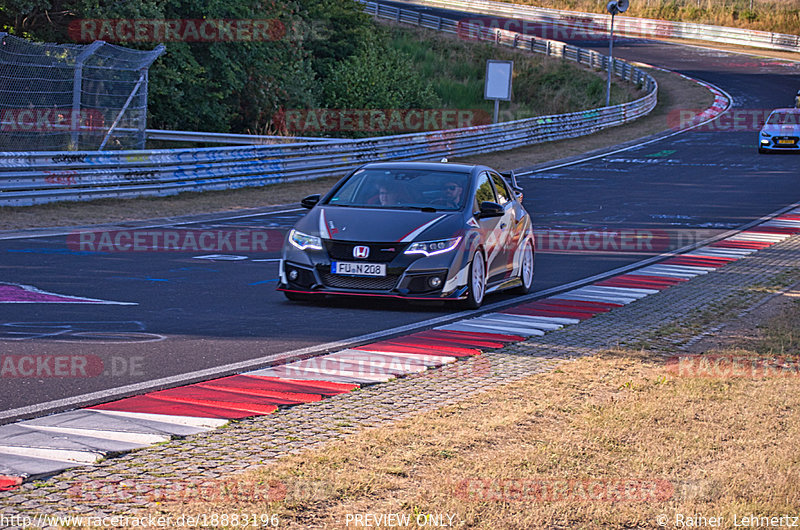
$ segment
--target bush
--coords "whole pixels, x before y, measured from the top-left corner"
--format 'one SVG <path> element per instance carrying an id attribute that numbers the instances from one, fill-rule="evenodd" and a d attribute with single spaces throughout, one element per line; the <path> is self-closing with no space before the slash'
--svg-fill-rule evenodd
<path id="1" fill-rule="evenodd" d="M 355 55 L 333 67 L 323 84 L 323 103 L 327 108 L 354 109 L 363 109 L 367 108 L 388 109 L 433 108 L 440 103 L 429 82 L 423 80 L 408 57 L 401 52 L 382 44 L 363 48 Z"/>
<path id="2" fill-rule="evenodd" d="M 754 11 L 748 10 L 744 10 L 741 15 L 741 18 L 749 22 L 752 22 L 758 19 L 758 13 Z"/>

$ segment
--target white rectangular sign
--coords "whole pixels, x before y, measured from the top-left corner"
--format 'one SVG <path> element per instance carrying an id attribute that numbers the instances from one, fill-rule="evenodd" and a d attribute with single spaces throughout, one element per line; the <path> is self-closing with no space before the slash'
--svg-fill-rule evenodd
<path id="1" fill-rule="evenodd" d="M 512 83 L 513 61 L 508 61 L 488 60 L 486 67 L 485 93 L 484 98 L 487 99 L 510 101 L 512 92 Z"/>

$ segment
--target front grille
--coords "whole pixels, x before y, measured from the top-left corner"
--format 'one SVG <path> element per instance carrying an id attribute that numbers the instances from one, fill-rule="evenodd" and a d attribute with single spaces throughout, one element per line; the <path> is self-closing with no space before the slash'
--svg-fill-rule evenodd
<path id="1" fill-rule="evenodd" d="M 370 250 L 367 258 L 363 260 L 367 262 L 384 263 L 390 262 L 398 255 L 405 250 L 407 243 L 371 243 L 351 242 L 331 240 L 323 240 L 328 254 L 332 260 L 345 261 L 352 261 L 355 259 L 353 255 L 353 248 L 359 245 L 364 246 L 368 246 Z"/>
<path id="2" fill-rule="evenodd" d="M 322 281 L 326 286 L 338 288 L 368 290 L 390 290 L 394 288 L 399 278 L 399 275 L 388 275 L 384 277 L 370 277 L 348 276 L 338 275 L 327 272 L 321 272 Z"/>
<path id="3" fill-rule="evenodd" d="M 778 137 L 774 137 L 773 141 L 774 147 L 787 147 L 791 148 L 793 147 L 797 147 L 798 142 L 800 141 L 800 137 L 792 136 L 782 136 Z M 784 143 L 778 142 L 781 140 L 788 140 L 792 143 Z"/>

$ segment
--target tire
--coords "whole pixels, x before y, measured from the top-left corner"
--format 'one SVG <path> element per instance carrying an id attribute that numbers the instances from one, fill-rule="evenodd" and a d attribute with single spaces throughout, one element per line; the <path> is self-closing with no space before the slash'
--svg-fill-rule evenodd
<path id="1" fill-rule="evenodd" d="M 533 248 L 530 241 L 526 241 L 522 254 L 522 262 L 520 265 L 520 279 L 522 280 L 522 284 L 512 289 L 511 292 L 515 294 L 522 295 L 528 294 L 531 290 L 533 285 L 534 261 L 534 255 Z"/>
<path id="2" fill-rule="evenodd" d="M 469 285 L 467 298 L 464 302 L 464 306 L 469 309 L 478 309 L 482 304 L 486 290 L 486 271 L 485 262 L 481 251 L 476 251 L 470 264 L 468 279 Z"/>

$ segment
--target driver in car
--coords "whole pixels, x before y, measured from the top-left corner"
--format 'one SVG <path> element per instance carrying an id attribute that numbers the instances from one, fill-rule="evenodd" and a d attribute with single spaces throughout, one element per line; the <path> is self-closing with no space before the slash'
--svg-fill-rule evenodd
<path id="1" fill-rule="evenodd" d="M 463 189 L 462 185 L 459 183 L 451 180 L 446 182 L 443 188 L 443 198 L 437 203 L 441 206 L 448 208 L 456 208 L 460 207 L 462 201 Z"/>
<path id="2" fill-rule="evenodd" d="M 378 194 L 378 198 L 379 204 L 383 206 L 394 205 L 398 203 L 398 190 L 396 186 L 391 184 L 388 184 L 379 186 Z"/>

